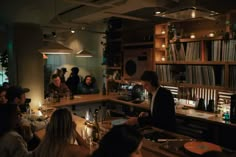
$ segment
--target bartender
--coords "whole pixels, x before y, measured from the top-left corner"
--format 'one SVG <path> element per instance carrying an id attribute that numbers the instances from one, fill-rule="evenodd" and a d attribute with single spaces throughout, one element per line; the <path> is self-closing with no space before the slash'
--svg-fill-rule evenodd
<path id="1" fill-rule="evenodd" d="M 169 90 L 165 88 L 160 86 L 157 73 L 153 71 L 144 71 L 144 72 L 141 77 L 142 82 L 143 86 L 148 92 L 150 96 L 150 111 L 148 112 L 141 112 L 138 117 L 131 117 L 125 122 L 129 125 L 140 125 L 141 127 L 146 125 L 150 125 L 163 129 L 171 131 L 175 131 L 176 129 L 175 107 L 173 96 Z"/>

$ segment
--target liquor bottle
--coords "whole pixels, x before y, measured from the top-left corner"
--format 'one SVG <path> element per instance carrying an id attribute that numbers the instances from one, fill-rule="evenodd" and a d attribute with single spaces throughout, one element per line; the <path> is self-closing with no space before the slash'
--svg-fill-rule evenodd
<path id="1" fill-rule="evenodd" d="M 70 100 L 73 100 L 74 99 L 74 95 L 73 92 L 70 92 Z"/>
<path id="2" fill-rule="evenodd" d="M 99 130 L 100 132 L 98 121 L 98 114 L 99 110 L 97 109 L 95 109 L 94 114 L 94 122 L 92 134 L 93 138 L 93 141 L 97 142 L 99 139 Z"/>
<path id="3" fill-rule="evenodd" d="M 214 100 L 211 99 L 211 101 L 210 99 L 207 107 L 207 111 L 210 112 L 214 112 Z"/>
<path id="4" fill-rule="evenodd" d="M 205 106 L 204 99 L 202 98 L 200 98 L 198 104 L 197 109 L 200 110 L 205 111 Z"/>
<path id="5" fill-rule="evenodd" d="M 106 87 L 104 82 L 103 84 L 102 91 L 103 95 L 106 95 Z"/>
<path id="6" fill-rule="evenodd" d="M 231 100 L 230 111 L 230 120 L 232 123 L 236 123 L 236 94 L 235 94 L 231 96 Z"/>

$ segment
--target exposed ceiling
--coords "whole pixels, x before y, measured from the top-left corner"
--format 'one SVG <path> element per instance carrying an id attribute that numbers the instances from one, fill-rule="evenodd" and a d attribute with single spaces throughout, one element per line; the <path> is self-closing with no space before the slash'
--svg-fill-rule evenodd
<path id="1" fill-rule="evenodd" d="M 108 18 L 113 17 L 118 17 L 127 20 L 137 21 L 144 22 L 152 22 L 156 23 L 164 20 L 161 17 L 153 16 L 155 11 L 159 10 L 164 11 L 180 6 L 180 5 L 193 4 L 199 5 L 207 9 L 216 11 L 220 13 L 225 13 L 236 8 L 235 0 L 191 0 L 39 0 L 35 1 L 29 0 L 8 0 L 1 2 L 0 8 L 0 23 L 25 22 L 33 23 L 37 23 L 44 27 L 63 27 L 67 28 L 73 26 L 77 27 L 81 27 L 103 21 Z"/>

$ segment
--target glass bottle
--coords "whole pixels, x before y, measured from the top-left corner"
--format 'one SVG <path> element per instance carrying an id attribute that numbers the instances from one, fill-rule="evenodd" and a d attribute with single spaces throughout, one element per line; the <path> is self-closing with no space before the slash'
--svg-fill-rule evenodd
<path id="1" fill-rule="evenodd" d="M 212 98 L 211 101 L 210 99 L 207 107 L 207 111 L 210 112 L 214 112 L 214 100 Z"/>
<path id="2" fill-rule="evenodd" d="M 204 99 L 202 98 L 200 98 L 198 104 L 197 109 L 200 110 L 205 111 L 205 106 Z"/>
<path id="3" fill-rule="evenodd" d="M 93 138 L 93 141 L 97 142 L 99 139 L 99 132 L 100 128 L 99 130 L 98 118 L 98 114 L 99 110 L 97 109 L 95 109 L 94 116 L 94 122 L 92 134 Z"/>

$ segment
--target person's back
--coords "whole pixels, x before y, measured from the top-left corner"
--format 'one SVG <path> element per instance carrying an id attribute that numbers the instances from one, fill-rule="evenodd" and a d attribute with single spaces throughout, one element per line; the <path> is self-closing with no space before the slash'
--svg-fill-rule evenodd
<path id="1" fill-rule="evenodd" d="M 35 157 L 70 157 L 77 156 L 84 157 L 88 156 L 89 152 L 88 147 L 87 145 L 76 131 L 76 126 L 72 119 L 72 117 L 71 112 L 67 110 L 69 109 L 60 108 L 62 109 L 57 109 L 52 115 L 50 121 L 47 126 L 45 135 L 38 148 L 33 152 L 34 156 Z M 75 139 L 77 141 L 78 145 L 74 144 Z"/>
<path id="2" fill-rule="evenodd" d="M 105 134 L 99 143 L 99 148 L 93 152 L 92 157 L 142 157 L 142 152 L 141 152 L 143 136 L 134 128 L 130 126 L 126 125 L 117 125 L 112 128 L 107 134 Z"/>
<path id="3" fill-rule="evenodd" d="M 86 157 L 90 156 L 88 154 L 88 149 L 87 149 L 83 147 L 78 147 L 78 145 L 73 144 L 69 144 L 65 146 L 65 150 L 62 156 L 63 157 Z"/>
<path id="4" fill-rule="evenodd" d="M 7 157 L 25 157 L 30 155 L 30 154 L 27 149 L 27 145 L 26 141 L 24 141 L 23 137 L 17 132 L 15 130 L 18 125 L 20 125 L 21 120 L 18 113 L 20 112 L 16 104 L 2 104 L 4 105 L 0 105 L 0 151 L 0 156 Z"/>
<path id="5" fill-rule="evenodd" d="M 78 67 L 74 67 L 70 70 L 72 71 L 70 76 L 69 77 L 66 82 L 67 85 L 73 94 L 77 94 L 77 88 L 80 82 L 81 82 L 80 78 L 78 74 L 79 73 L 79 69 Z"/>

